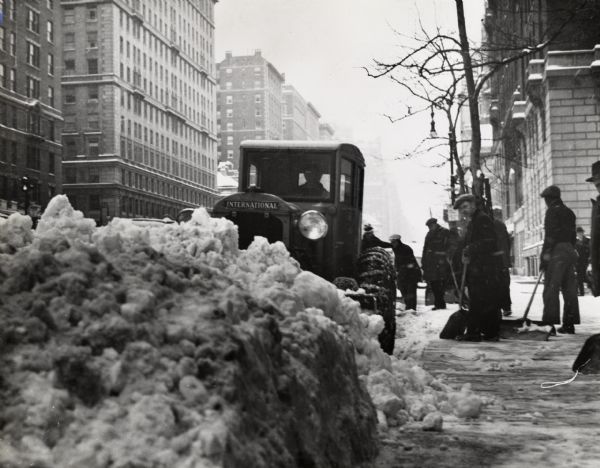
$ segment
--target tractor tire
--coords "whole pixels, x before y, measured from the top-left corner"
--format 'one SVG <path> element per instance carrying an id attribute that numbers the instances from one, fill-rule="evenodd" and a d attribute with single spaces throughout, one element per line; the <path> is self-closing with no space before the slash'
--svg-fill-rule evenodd
<path id="1" fill-rule="evenodd" d="M 364 289 L 366 293 L 377 295 L 377 313 L 383 317 L 384 323 L 384 328 L 378 338 L 383 351 L 391 355 L 393 353 L 396 331 L 396 317 L 395 313 L 396 299 L 396 274 L 393 260 L 390 254 L 382 248 L 378 247 L 373 247 L 362 252 L 357 260 L 358 280 L 359 286 Z"/>

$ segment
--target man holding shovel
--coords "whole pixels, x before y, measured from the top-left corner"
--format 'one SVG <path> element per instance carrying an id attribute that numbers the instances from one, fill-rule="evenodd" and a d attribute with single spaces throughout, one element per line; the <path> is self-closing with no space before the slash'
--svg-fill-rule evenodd
<path id="1" fill-rule="evenodd" d="M 560 324 L 560 312 L 559 291 L 562 291 L 564 305 L 563 310 L 562 326 L 557 331 L 561 333 L 575 334 L 575 325 L 580 323 L 580 317 L 577 292 L 577 282 L 575 272 L 577 260 L 577 254 L 575 249 L 576 235 L 576 215 L 562 202 L 560 188 L 555 185 L 551 185 L 542 191 L 540 195 L 545 201 L 547 208 L 544 223 L 545 236 L 540 261 L 540 269 L 544 271 L 545 277 L 543 295 L 543 321 L 548 324 Z"/>
<path id="2" fill-rule="evenodd" d="M 492 219 L 477 207 L 475 196 L 467 193 L 458 197 L 455 202 L 454 208 L 459 210 L 460 214 L 469 221 L 466 231 L 465 244 L 463 251 L 463 262 L 467 267 L 466 282 L 469 293 L 470 305 L 467 317 L 467 329 L 465 335 L 458 338 L 464 341 L 498 341 L 500 328 L 501 316 L 498 293 L 500 289 L 500 283 L 498 257 L 493 255 L 497 249 L 497 239 Z"/>

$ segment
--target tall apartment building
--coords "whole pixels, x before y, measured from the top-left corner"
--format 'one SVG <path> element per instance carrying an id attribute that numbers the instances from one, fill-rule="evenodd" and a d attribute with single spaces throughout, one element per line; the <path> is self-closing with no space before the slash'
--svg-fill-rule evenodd
<path id="1" fill-rule="evenodd" d="M 112 217 L 151 217 L 174 216 L 183 207 L 211 206 L 216 198 L 216 82 L 214 62 L 214 0 L 145 1 L 137 0 L 62 0 L 63 58 L 62 75 L 64 127 L 63 188 L 76 208 L 103 224 Z"/>
<path id="2" fill-rule="evenodd" d="M 61 191 L 61 159 L 62 149 L 60 137 L 62 127 L 60 73 L 59 65 L 61 40 L 58 2 L 50 0 L 0 0 L 0 209 L 15 210 L 24 210 L 27 204 L 29 214 L 36 215 L 44 208 L 50 198 Z M 25 175 L 28 179 L 27 190 L 23 190 L 21 180 Z"/>
<path id="3" fill-rule="evenodd" d="M 217 65 L 219 85 L 218 101 L 219 149 L 219 161 L 231 161 L 237 170 L 239 161 L 239 148 L 240 142 L 246 139 L 282 139 L 282 88 L 285 78 L 274 66 L 263 57 L 260 51 L 256 51 L 253 55 L 243 56 L 233 56 L 231 52 L 227 52 L 224 60 Z"/>
<path id="4" fill-rule="evenodd" d="M 298 91 L 290 84 L 284 84 L 282 89 L 283 107 L 283 128 L 283 139 L 290 140 L 309 140 L 306 126 L 308 110 L 308 104 Z"/>
<path id="5" fill-rule="evenodd" d="M 307 104 L 306 123 L 306 127 L 307 139 L 312 140 L 318 140 L 320 137 L 319 120 L 321 115 L 316 108 L 312 103 L 308 102 Z"/>
<path id="6" fill-rule="evenodd" d="M 592 163 L 600 158 L 600 116 L 597 111 L 600 86 L 599 48 L 600 34 L 597 24 L 600 8 L 597 3 L 578 0 L 546 0 L 537 2 L 510 0 L 488 0 L 484 25 L 491 61 L 506 58 L 509 50 L 523 50 L 525 44 L 538 44 L 553 36 L 553 42 L 541 53 L 508 64 L 492 77 L 490 85 L 490 120 L 494 128 L 494 170 L 498 176 L 504 211 L 508 216 L 507 223 L 514 236 L 514 265 L 517 273 L 536 275 L 544 232 L 543 225 L 546 206 L 539 195 L 545 186 L 556 184 L 561 188 L 565 203 L 574 210 L 579 225 L 589 228 L 589 200 L 594 194 L 593 187 L 585 182 Z"/>

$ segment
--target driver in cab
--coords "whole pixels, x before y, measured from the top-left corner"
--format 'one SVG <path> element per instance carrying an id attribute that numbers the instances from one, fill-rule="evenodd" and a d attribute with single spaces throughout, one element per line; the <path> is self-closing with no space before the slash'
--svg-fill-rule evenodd
<path id="1" fill-rule="evenodd" d="M 330 194 L 321 183 L 321 179 L 323 175 L 323 171 L 317 166 L 313 165 L 305 169 L 303 173 L 306 180 L 307 181 L 299 186 L 298 191 L 301 196 L 324 198 L 328 198 Z"/>

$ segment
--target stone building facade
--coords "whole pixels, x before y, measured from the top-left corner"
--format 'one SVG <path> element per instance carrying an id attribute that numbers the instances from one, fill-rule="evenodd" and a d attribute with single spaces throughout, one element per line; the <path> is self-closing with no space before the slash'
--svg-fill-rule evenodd
<path id="1" fill-rule="evenodd" d="M 593 195 L 592 187 L 585 182 L 592 163 L 600 158 L 600 127 L 598 65 L 600 57 L 596 44 L 600 44 L 600 31 L 597 26 L 600 15 L 600 6 L 591 2 L 546 0 L 542 1 L 488 0 L 484 28 L 491 63 L 507 56 L 509 49 L 523 50 L 525 44 L 539 44 L 549 38 L 553 39 L 543 51 L 512 62 L 500 69 L 490 80 L 490 118 L 494 131 L 493 159 L 490 163 L 496 176 L 496 193 L 500 194 L 505 220 L 513 237 L 514 249 L 514 272 L 522 274 L 537 275 L 544 232 L 543 226 L 546 207 L 539 195 L 545 186 L 556 184 L 561 188 L 564 201 L 577 214 L 577 223 L 589 232 L 589 200 Z"/>
<path id="2" fill-rule="evenodd" d="M 28 213 L 35 216 L 44 209 L 50 198 L 61 191 L 61 163 L 62 147 L 60 138 L 62 126 L 60 72 L 61 40 L 58 2 L 49 0 L 29 0 L 9 1 L 0 1 L 0 12 L 2 20 L 0 24 L 0 209 L 8 211 L 24 210 L 28 206 Z M 23 176 L 28 178 L 27 184 L 22 183 Z"/>
<path id="3" fill-rule="evenodd" d="M 237 170 L 239 162 L 239 148 L 241 141 L 248 139 L 282 139 L 283 134 L 282 117 L 282 88 L 285 78 L 274 66 L 263 57 L 260 51 L 256 51 L 253 55 L 243 56 L 233 56 L 231 52 L 227 52 L 224 60 L 217 65 L 219 82 L 218 103 L 219 161 L 224 162 L 228 161 L 233 163 L 233 167 Z"/>
<path id="4" fill-rule="evenodd" d="M 62 0 L 63 57 L 62 68 L 63 113 L 65 121 L 63 136 L 63 189 L 75 207 L 102 224 L 112 217 L 174 217 L 183 207 L 212 206 L 216 198 L 216 80 L 214 62 L 214 0 L 167 2 L 124 0 L 94 2 L 79 0 Z"/>

